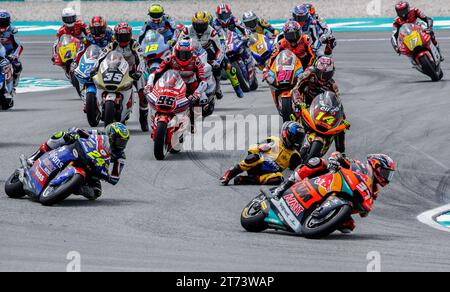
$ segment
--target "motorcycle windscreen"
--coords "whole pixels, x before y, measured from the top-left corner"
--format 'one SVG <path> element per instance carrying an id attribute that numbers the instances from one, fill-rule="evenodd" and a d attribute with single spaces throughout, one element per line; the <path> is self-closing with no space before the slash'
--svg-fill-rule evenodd
<path id="1" fill-rule="evenodd" d="M 99 57 L 102 51 L 101 48 L 95 45 L 91 45 L 86 51 L 84 55 L 84 57 L 88 60 L 97 60 Z"/>
<path id="2" fill-rule="evenodd" d="M 159 87 L 161 88 L 165 88 L 170 89 L 179 90 L 183 87 L 184 83 L 182 78 L 180 74 L 176 71 L 172 70 L 169 70 L 162 76 L 158 82 Z"/>
<path id="3" fill-rule="evenodd" d="M 338 126 L 342 123 L 344 116 L 343 107 L 339 97 L 335 93 L 331 92 L 325 92 L 314 99 L 311 105 L 310 110 L 310 115 L 314 123 L 319 131 L 326 132 Z"/>
<path id="4" fill-rule="evenodd" d="M 294 77 L 295 77 L 295 73 L 294 71 L 297 58 L 294 53 L 288 50 L 283 50 L 278 56 L 276 60 L 277 81 L 281 85 L 286 85 L 291 84 Z"/>
<path id="5" fill-rule="evenodd" d="M 159 54 L 162 51 L 167 49 L 168 47 L 165 43 L 164 37 L 159 33 L 157 31 L 151 30 L 146 33 L 146 34 L 141 46 L 142 52 L 143 50 L 143 55 L 144 57 L 148 57 L 151 55 Z"/>

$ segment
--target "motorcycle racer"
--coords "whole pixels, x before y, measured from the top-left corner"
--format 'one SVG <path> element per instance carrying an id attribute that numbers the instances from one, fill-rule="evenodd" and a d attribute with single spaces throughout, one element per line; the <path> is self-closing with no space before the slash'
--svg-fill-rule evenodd
<path id="1" fill-rule="evenodd" d="M 278 185 L 282 183 L 284 179 L 282 174 L 287 168 L 294 169 L 301 164 L 302 160 L 299 150 L 302 145 L 306 134 L 303 128 L 300 124 L 292 122 L 288 122 L 283 125 L 281 138 L 273 137 L 267 138 L 264 143 L 251 146 L 248 152 L 247 158 L 242 161 L 237 165 L 227 171 L 221 179 L 222 185 L 228 185 L 231 180 L 235 178 L 234 185 Z M 244 172 L 247 172 L 248 176 L 237 176 Z"/>
<path id="2" fill-rule="evenodd" d="M 222 65 L 225 54 L 223 47 L 216 30 L 209 25 L 209 21 L 207 13 L 203 11 L 199 11 L 192 17 L 192 25 L 184 28 L 183 32 L 181 33 L 180 38 L 189 37 L 193 42 L 195 48 L 203 48 L 207 53 L 208 63 L 212 66 L 214 75 L 216 82 L 216 95 L 218 99 L 223 99 L 223 94 L 220 85 L 221 73 Z"/>
<path id="3" fill-rule="evenodd" d="M 398 16 L 393 23 L 394 29 L 391 40 L 393 47 L 396 52 L 400 54 L 400 50 L 398 44 L 398 39 L 401 27 L 405 24 L 411 23 L 416 24 L 418 20 L 424 21 L 427 25 L 426 32 L 431 35 L 431 40 L 438 50 L 441 56 L 441 61 L 444 61 L 444 57 L 442 56 L 441 51 L 434 32 L 433 27 L 434 22 L 432 18 L 425 15 L 419 8 L 411 9 L 410 4 L 406 1 L 400 0 L 395 6 L 396 11 Z"/>
<path id="4" fill-rule="evenodd" d="M 142 131 L 147 132 L 149 131 L 148 120 L 149 105 L 144 93 L 145 81 L 143 75 L 145 64 L 142 58 L 142 51 L 138 42 L 132 38 L 132 27 L 127 23 L 120 23 L 114 27 L 115 36 L 114 36 L 115 40 L 106 47 L 101 55 L 94 68 L 91 75 L 94 76 L 103 60 L 105 60 L 109 53 L 113 51 L 116 51 L 122 54 L 129 65 L 130 69 L 130 77 L 135 81 L 134 85 L 138 93 L 140 110 L 139 111 L 139 119 Z"/>
<path id="5" fill-rule="evenodd" d="M 149 12 L 148 14 L 149 18 L 142 27 L 140 35 L 138 39 L 140 45 L 145 37 L 146 33 L 150 30 L 154 30 L 158 32 L 164 36 L 165 42 L 171 46 L 173 46 L 176 42 L 175 34 L 176 30 L 176 25 L 175 20 L 165 13 L 164 8 L 159 4 L 154 4 L 149 8 Z"/>
<path id="6" fill-rule="evenodd" d="M 358 214 L 362 217 L 367 217 L 372 210 L 374 201 L 377 200 L 381 188 L 387 186 L 392 180 L 396 169 L 394 161 L 388 156 L 383 154 L 374 154 L 368 155 L 366 163 L 361 162 L 357 160 L 348 159 L 339 152 L 335 152 L 330 157 L 327 164 L 324 159 L 314 158 L 309 161 L 304 165 L 299 166 L 291 177 L 279 186 L 273 193 L 275 197 L 278 197 L 298 182 L 310 178 L 314 178 L 332 172 L 336 172 L 341 168 L 352 169 L 356 175 L 364 178 L 364 181 L 372 182 L 371 186 L 368 190 L 372 198 L 371 203 L 362 206 L 365 211 Z M 347 221 L 343 223 L 339 230 L 344 233 L 351 233 L 356 227 L 354 219 L 350 217 Z"/>
<path id="7" fill-rule="evenodd" d="M 77 128 L 73 128 L 66 132 L 60 132 L 55 134 L 46 142 L 42 144 L 38 150 L 27 159 L 28 164 L 31 166 L 41 157 L 46 153 L 64 146 L 74 144 L 80 139 L 86 139 L 92 136 L 101 136 L 104 142 L 103 146 L 106 152 L 112 157 L 111 161 L 113 164 L 112 170 L 108 173 L 98 173 L 99 177 L 92 177 L 88 183 L 88 189 L 81 192 L 82 195 L 91 200 L 95 200 L 102 195 L 101 179 L 115 186 L 119 182 L 121 174 L 124 168 L 126 159 L 125 150 L 130 137 L 130 133 L 126 126 L 120 123 L 114 123 L 107 126 L 105 131 L 87 130 Z"/>
<path id="8" fill-rule="evenodd" d="M 167 59 L 163 60 L 158 69 L 150 75 L 147 84 L 145 91 L 149 93 L 152 91 L 155 84 L 168 70 L 173 70 L 178 71 L 186 84 L 187 88 L 187 97 L 193 102 L 197 102 L 204 103 L 207 97 L 205 92 L 207 88 L 207 82 L 205 69 L 203 63 L 195 54 L 195 47 L 192 39 L 188 38 L 178 40 L 174 48 L 173 54 Z M 191 132 L 194 133 L 194 119 L 193 108 L 191 108 Z"/>
<path id="9" fill-rule="evenodd" d="M 74 9 L 72 8 L 65 8 L 62 12 L 62 17 L 63 25 L 58 31 L 56 35 L 58 39 L 63 35 L 70 35 L 82 41 L 88 34 L 87 25 L 82 22 L 78 17 Z"/>
<path id="10" fill-rule="evenodd" d="M 310 45 L 310 41 L 308 36 L 302 34 L 300 25 L 294 21 L 288 21 L 285 25 L 283 29 L 284 38 L 279 41 L 275 49 L 268 62 L 268 67 L 264 71 L 264 75 L 267 75 L 269 67 L 270 69 L 281 51 L 285 50 L 289 50 L 293 52 L 301 61 L 304 68 L 305 68 L 311 65 L 315 58 L 315 54 L 314 54 Z"/>
<path id="11" fill-rule="evenodd" d="M 11 24 L 11 14 L 4 10 L 0 10 L 0 42 L 5 49 L 7 59 L 12 63 L 13 69 L 14 88 L 18 86 L 20 78 L 21 73 L 23 69 L 20 59 L 23 51 L 23 47 L 17 37 L 18 30 L 13 26 Z"/>
<path id="12" fill-rule="evenodd" d="M 336 40 L 333 35 L 331 30 L 326 23 L 326 22 L 319 18 L 315 18 L 310 14 L 311 8 L 304 4 L 302 5 L 298 5 L 294 8 L 293 17 L 292 19 L 300 24 L 303 33 L 307 34 L 311 37 L 313 45 L 312 46 L 317 56 L 331 55 L 332 51 L 336 45 Z"/>
<path id="13" fill-rule="evenodd" d="M 245 12 L 243 16 L 243 22 L 247 29 L 249 29 L 251 32 L 265 35 L 270 38 L 277 36 L 280 32 L 271 25 L 264 19 L 258 17 L 253 11 L 248 11 L 250 12 Z"/>
<path id="14" fill-rule="evenodd" d="M 214 23 L 214 28 L 217 30 L 229 30 L 235 32 L 241 32 L 242 36 L 246 37 L 251 33 L 245 26 L 237 17 L 233 16 L 230 6 L 227 4 L 221 4 L 217 6 L 216 13 L 216 19 Z"/>
<path id="15" fill-rule="evenodd" d="M 329 91 L 334 93 L 339 96 L 340 94 L 338 86 L 336 82 L 333 78 L 335 73 L 335 64 L 333 59 L 328 57 L 320 57 L 313 65 L 305 69 L 305 71 L 299 75 L 297 84 L 293 90 L 295 94 L 297 90 L 303 97 L 303 99 L 306 105 L 303 107 L 309 108 L 314 98 L 324 92 Z"/>

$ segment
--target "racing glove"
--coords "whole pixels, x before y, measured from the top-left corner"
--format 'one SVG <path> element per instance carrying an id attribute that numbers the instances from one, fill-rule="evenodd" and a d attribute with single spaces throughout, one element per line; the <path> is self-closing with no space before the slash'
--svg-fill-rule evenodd
<path id="1" fill-rule="evenodd" d="M 344 120 L 343 123 L 346 127 L 345 133 L 346 132 L 349 130 L 350 130 L 351 126 L 351 124 L 348 120 Z"/>
<path id="2" fill-rule="evenodd" d="M 174 47 L 176 43 L 176 40 L 172 39 L 170 41 L 169 39 L 167 43 L 170 47 Z"/>
<path id="3" fill-rule="evenodd" d="M 337 157 L 331 157 L 329 158 L 328 159 L 328 169 L 332 172 L 337 172 L 340 168 L 341 166 L 339 162 Z"/>

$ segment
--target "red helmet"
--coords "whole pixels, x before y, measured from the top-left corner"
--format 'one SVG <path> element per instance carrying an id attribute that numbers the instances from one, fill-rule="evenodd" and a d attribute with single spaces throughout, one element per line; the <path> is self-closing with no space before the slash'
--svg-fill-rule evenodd
<path id="1" fill-rule="evenodd" d="M 106 19 L 101 16 L 94 16 L 91 20 L 89 26 L 89 28 L 90 32 L 94 38 L 95 39 L 101 39 L 105 36 L 107 28 L 107 24 Z"/>
<path id="2" fill-rule="evenodd" d="M 114 29 L 115 34 L 115 38 L 121 47 L 125 47 L 129 45 L 132 39 L 132 27 L 127 23 L 123 22 L 118 24 L 117 24 Z"/>
<path id="3" fill-rule="evenodd" d="M 283 29 L 283 31 L 285 38 L 291 45 L 295 47 L 298 46 L 300 40 L 302 35 L 302 29 L 299 23 L 295 21 L 288 21 L 285 25 Z"/>
<path id="4" fill-rule="evenodd" d="M 408 16 L 410 12 L 410 7 L 409 2 L 401 0 L 403 1 L 399 1 L 396 5 L 395 8 L 398 16 L 404 19 L 406 19 Z"/>
<path id="5" fill-rule="evenodd" d="M 367 156 L 368 165 L 373 169 L 373 173 L 375 182 L 384 187 L 389 184 L 392 180 L 396 169 L 394 161 L 388 156 L 383 154 L 372 154 Z"/>
<path id="6" fill-rule="evenodd" d="M 178 64 L 184 67 L 188 65 L 192 60 L 194 56 L 194 53 L 195 49 L 192 40 L 188 38 L 178 41 L 178 42 L 175 47 L 174 50 L 175 57 Z"/>
<path id="7" fill-rule="evenodd" d="M 216 13 L 217 18 L 220 22 L 224 24 L 228 24 L 232 16 L 232 12 L 229 5 L 227 4 L 221 4 L 217 6 Z"/>
<path id="8" fill-rule="evenodd" d="M 334 77 L 335 69 L 335 64 L 333 59 L 325 56 L 323 56 L 318 59 L 315 65 L 317 78 L 318 78 L 318 82 L 322 84 L 322 85 L 327 83 L 328 82 Z"/>

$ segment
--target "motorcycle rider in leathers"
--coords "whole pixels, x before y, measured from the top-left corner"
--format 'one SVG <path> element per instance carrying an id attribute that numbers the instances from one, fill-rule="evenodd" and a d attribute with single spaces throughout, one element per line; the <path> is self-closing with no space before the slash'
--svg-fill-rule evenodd
<path id="1" fill-rule="evenodd" d="M 207 53 L 208 63 L 212 66 L 214 75 L 216 82 L 216 95 L 218 99 L 222 99 L 223 95 L 220 85 L 222 64 L 224 57 L 224 49 L 217 33 L 209 24 L 209 20 L 207 14 L 203 11 L 198 11 L 193 17 L 192 22 L 192 26 L 185 27 L 179 38 L 189 37 L 193 41 L 195 48 L 203 48 Z"/>
<path id="2" fill-rule="evenodd" d="M 395 7 L 398 16 L 395 20 L 393 25 L 394 29 L 391 40 L 394 49 L 399 55 L 400 53 L 398 42 L 399 33 L 401 28 L 404 24 L 416 24 L 420 20 L 424 21 L 427 25 L 426 32 L 431 35 L 431 40 L 438 50 L 441 56 L 441 61 L 444 61 L 444 57 L 442 56 L 440 48 L 436 39 L 435 33 L 433 27 L 434 22 L 432 18 L 425 15 L 419 8 L 411 9 L 410 4 L 406 1 L 401 0 L 397 3 Z"/>
<path id="3" fill-rule="evenodd" d="M 272 38 L 276 37 L 279 33 L 280 32 L 276 29 L 269 23 L 264 19 L 263 18 L 259 18 L 253 11 L 248 11 L 250 12 L 245 12 L 243 15 L 243 22 L 247 29 L 251 31 L 253 33 L 261 34 L 267 36 L 268 38 Z"/>
<path id="4" fill-rule="evenodd" d="M 208 101 L 205 92 L 207 88 L 207 82 L 204 65 L 200 59 L 195 54 L 195 47 L 192 39 L 188 38 L 184 38 L 179 40 L 175 46 L 172 55 L 161 63 L 157 70 L 150 75 L 145 89 L 146 93 L 150 93 L 158 80 L 169 70 L 178 71 L 187 87 L 187 96 L 192 102 L 190 114 L 191 126 L 191 132 L 195 133 L 195 119 L 193 106 L 198 103 L 203 104 Z"/>
<path id="5" fill-rule="evenodd" d="M 130 76 L 134 81 L 134 85 L 138 93 L 139 99 L 139 120 L 142 131 L 147 132 L 149 131 L 148 119 L 149 105 L 144 93 L 145 82 L 143 73 L 145 68 L 145 63 L 142 58 L 142 51 L 138 41 L 132 38 L 132 27 L 127 23 L 120 23 L 114 27 L 115 35 L 115 40 L 106 47 L 99 58 L 91 75 L 95 75 L 102 61 L 105 60 L 109 53 L 113 51 L 116 51 L 122 54 L 129 65 L 130 71 Z"/>
<path id="6" fill-rule="evenodd" d="M 46 142 L 41 145 L 38 150 L 27 159 L 27 163 L 31 166 L 41 157 L 46 153 L 64 146 L 73 144 L 81 138 L 86 139 L 94 135 L 98 135 L 103 137 L 104 144 L 103 145 L 104 149 L 111 155 L 112 169 L 110 173 L 100 174 L 99 178 L 93 177 L 88 181 L 87 187 L 80 190 L 79 194 L 91 200 L 97 200 L 102 194 L 102 188 L 100 179 L 102 179 L 111 184 L 115 185 L 119 182 L 121 174 L 124 168 L 126 159 L 125 150 L 130 137 L 130 133 L 126 126 L 120 123 L 114 123 L 107 126 L 104 131 L 92 130 L 86 130 L 77 128 L 73 128 L 66 132 L 60 132 L 55 134 Z"/>
<path id="7" fill-rule="evenodd" d="M 292 20 L 297 21 L 302 28 L 302 32 L 309 35 L 312 41 L 312 46 L 315 53 L 318 57 L 326 55 L 331 55 L 333 50 L 336 46 L 336 40 L 332 33 L 332 31 L 326 23 L 325 21 L 319 18 L 315 18 L 310 12 L 310 8 L 305 4 L 297 5 L 294 9 L 293 16 Z"/>
<path id="8" fill-rule="evenodd" d="M 238 164 L 226 172 L 221 181 L 223 185 L 228 185 L 231 180 L 235 178 L 234 185 L 279 185 L 284 181 L 283 172 L 288 168 L 295 170 L 302 162 L 302 158 L 299 152 L 305 137 L 305 132 L 303 128 L 300 124 L 293 122 L 288 122 L 283 125 L 281 137 L 269 137 L 263 143 L 251 146 L 248 152 L 248 156 Z M 239 175 L 245 171 L 249 175 Z"/>
<path id="9" fill-rule="evenodd" d="M 312 179 L 326 174 L 330 172 L 337 172 L 340 168 L 351 169 L 356 169 L 356 174 L 362 176 L 368 177 L 373 182 L 372 186 L 369 190 L 371 197 L 370 203 L 362 206 L 366 211 L 356 213 L 363 217 L 367 217 L 372 210 L 374 201 L 377 200 L 381 188 L 387 186 L 392 180 L 396 169 L 394 161 L 386 155 L 382 154 L 372 154 L 367 156 L 367 162 L 363 163 L 357 160 L 348 159 L 339 152 L 334 152 L 330 157 L 327 164 L 324 159 L 317 158 L 313 158 L 304 165 L 299 166 L 289 179 L 284 182 L 275 190 L 273 194 L 275 198 L 282 196 L 286 191 L 300 181 L 307 179 Z M 350 217 L 347 221 L 342 224 L 339 229 L 343 233 L 351 233 L 356 227 L 354 219 Z"/>
<path id="10" fill-rule="evenodd" d="M 175 31 L 176 33 L 176 25 L 175 20 L 165 13 L 164 8 L 159 4 L 152 4 L 149 10 L 148 17 L 149 15 L 149 20 L 145 22 L 141 30 L 138 40 L 141 45 L 145 37 L 146 33 L 150 30 L 154 30 L 160 33 L 164 38 L 165 42 L 171 46 L 173 46 L 176 42 Z"/>
<path id="11" fill-rule="evenodd" d="M 22 69 L 22 64 L 20 60 L 23 51 L 23 47 L 17 38 L 18 31 L 15 27 L 11 25 L 11 16 L 9 12 L 2 10 L 0 13 L 0 41 L 1 45 L 5 48 L 6 53 L 6 57 L 11 63 L 13 69 L 14 89 L 18 86 Z M 11 99 L 11 106 L 13 105 L 13 101 Z"/>

